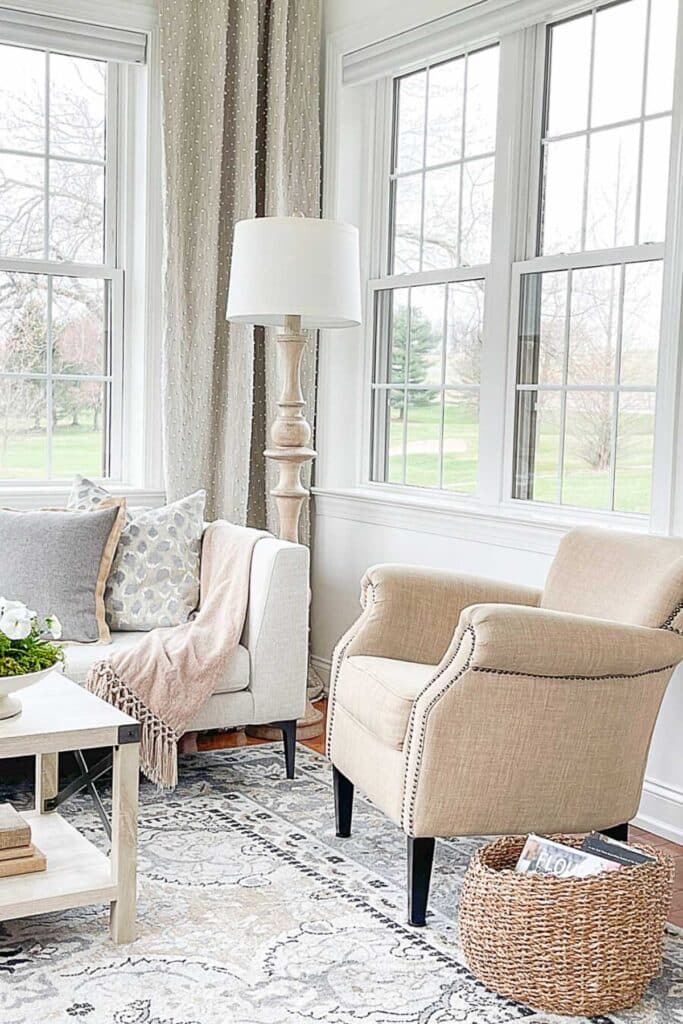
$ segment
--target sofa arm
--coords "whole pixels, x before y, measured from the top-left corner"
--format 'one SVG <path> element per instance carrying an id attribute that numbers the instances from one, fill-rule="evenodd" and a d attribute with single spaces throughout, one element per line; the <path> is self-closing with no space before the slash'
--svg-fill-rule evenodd
<path id="1" fill-rule="evenodd" d="M 363 576 L 361 601 L 365 610 L 356 624 L 355 634 L 347 650 L 348 655 L 362 654 L 437 665 L 446 652 L 463 609 L 475 603 L 492 602 L 537 606 L 542 592 L 534 588 L 450 572 L 405 565 L 387 564 L 371 567 Z"/>
<path id="2" fill-rule="evenodd" d="M 581 677 L 603 677 L 647 673 L 674 666 L 683 659 L 683 638 L 662 629 L 630 625 L 545 609 L 486 603 L 468 607 L 463 613 L 458 630 L 473 629 L 474 639 L 471 667 L 476 670 L 562 678 Z"/>
<path id="3" fill-rule="evenodd" d="M 299 718 L 305 710 L 308 657 L 309 553 L 305 546 L 266 537 L 256 543 L 252 559 L 248 610 L 242 640 L 250 655 L 251 676 L 250 689 L 254 703 L 254 716 L 251 724 Z"/>

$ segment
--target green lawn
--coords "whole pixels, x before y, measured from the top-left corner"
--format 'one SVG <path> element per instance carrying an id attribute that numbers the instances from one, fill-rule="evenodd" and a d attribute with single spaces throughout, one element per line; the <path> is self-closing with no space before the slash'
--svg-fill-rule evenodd
<path id="1" fill-rule="evenodd" d="M 644 414 L 629 417 L 628 438 L 623 438 L 618 450 L 615 492 L 615 506 L 618 511 L 648 513 L 650 505 L 652 450 L 652 418 Z M 444 425 L 444 488 L 462 493 L 473 493 L 476 489 L 478 426 L 476 405 L 469 403 L 446 405 Z M 436 403 L 410 407 L 408 411 L 406 483 L 413 486 L 439 487 L 438 447 L 440 411 Z M 564 504 L 597 509 L 610 508 L 610 470 L 595 470 L 573 450 L 569 442 L 566 449 L 562 500 Z M 557 500 L 557 461 L 559 450 L 559 423 L 546 416 L 535 454 L 534 500 L 553 502 Z M 388 481 L 398 483 L 403 481 L 402 441 L 404 426 L 397 409 L 392 409 Z"/>
<path id="2" fill-rule="evenodd" d="M 102 474 L 102 431 L 94 431 L 90 426 L 70 426 L 58 425 L 52 435 L 52 477 L 69 479 L 76 473 L 98 476 Z M 0 434 L 0 478 L 21 480 L 44 479 L 46 475 L 47 447 L 45 431 L 17 431 L 8 433 L 6 440 Z"/>

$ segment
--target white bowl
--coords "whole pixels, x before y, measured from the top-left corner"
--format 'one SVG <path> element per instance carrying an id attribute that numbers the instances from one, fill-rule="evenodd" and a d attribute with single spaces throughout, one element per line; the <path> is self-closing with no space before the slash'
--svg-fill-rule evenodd
<path id="1" fill-rule="evenodd" d="M 0 676 L 0 721 L 18 715 L 22 709 L 21 701 L 9 695 L 33 685 L 53 672 L 61 670 L 61 661 L 52 666 L 36 672 L 12 676 Z"/>

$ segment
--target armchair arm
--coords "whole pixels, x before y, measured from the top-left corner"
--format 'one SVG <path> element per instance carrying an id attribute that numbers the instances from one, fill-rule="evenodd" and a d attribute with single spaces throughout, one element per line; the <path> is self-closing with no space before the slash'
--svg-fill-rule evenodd
<path id="1" fill-rule="evenodd" d="M 251 724 L 298 718 L 305 710 L 308 657 L 308 613 L 309 597 L 308 580 L 309 552 L 305 546 L 281 541 L 271 537 L 264 537 L 255 545 L 251 565 L 249 603 L 242 641 L 249 651 L 251 672 L 250 689 L 254 703 L 254 716 Z"/>
<path id="2" fill-rule="evenodd" d="M 470 666 L 476 670 L 563 678 L 581 676 L 589 677 L 635 675 L 673 666 L 683 659 L 683 638 L 664 630 L 624 624 L 556 611 L 503 604 L 478 604 L 466 609 L 461 617 L 460 628 L 474 630 L 474 648 Z"/>
<path id="3" fill-rule="evenodd" d="M 347 655 L 363 654 L 437 665 L 448 647 L 462 611 L 472 604 L 484 602 L 504 602 L 511 605 L 538 605 L 541 592 L 534 588 L 451 572 L 404 565 L 387 564 L 370 567 L 363 577 L 361 599 L 364 611 L 352 630 L 354 635 L 346 651 Z"/>

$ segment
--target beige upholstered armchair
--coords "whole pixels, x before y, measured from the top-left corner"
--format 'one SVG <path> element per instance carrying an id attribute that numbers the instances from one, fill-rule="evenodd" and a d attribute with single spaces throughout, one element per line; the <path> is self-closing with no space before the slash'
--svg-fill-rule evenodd
<path id="1" fill-rule="evenodd" d="M 649 746 L 658 710 L 672 672 L 683 656 L 683 540 L 578 528 L 563 538 L 543 590 L 403 565 L 380 565 L 367 571 L 362 584 L 362 614 L 336 647 L 332 672 L 327 748 L 334 770 L 337 835 L 349 836 L 355 784 L 405 832 L 408 838 L 408 908 L 411 924 L 424 925 L 435 838 L 461 835 L 608 831 L 619 837 L 637 811 Z"/>

